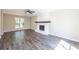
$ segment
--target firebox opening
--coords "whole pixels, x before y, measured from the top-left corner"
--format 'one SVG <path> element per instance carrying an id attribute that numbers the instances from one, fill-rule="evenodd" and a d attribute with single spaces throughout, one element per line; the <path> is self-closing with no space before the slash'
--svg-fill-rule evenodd
<path id="1" fill-rule="evenodd" d="M 39 25 L 39 30 L 40 30 L 44 31 L 45 29 L 44 25 Z"/>

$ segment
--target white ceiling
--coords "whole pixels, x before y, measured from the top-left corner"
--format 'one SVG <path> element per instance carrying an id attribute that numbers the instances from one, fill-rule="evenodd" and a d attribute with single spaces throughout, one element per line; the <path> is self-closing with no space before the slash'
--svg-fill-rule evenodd
<path id="1" fill-rule="evenodd" d="M 25 14 L 25 10 L 28 10 L 26 9 L 3 9 L 3 13 L 8 14 L 20 15 L 25 16 L 26 15 L 30 16 L 30 15 L 31 14 Z M 35 14 L 31 15 L 32 16 L 39 15 L 47 15 L 50 11 L 54 11 L 55 10 L 43 9 L 30 9 L 35 11 Z"/>
<path id="2" fill-rule="evenodd" d="M 36 12 L 32 15 L 28 13 L 26 15 L 25 11 L 28 9 L 4 9 L 3 12 L 4 14 L 8 14 L 19 15 L 26 16 L 24 15 L 32 16 L 40 14 L 38 11 L 38 9 L 30 9 Z"/>

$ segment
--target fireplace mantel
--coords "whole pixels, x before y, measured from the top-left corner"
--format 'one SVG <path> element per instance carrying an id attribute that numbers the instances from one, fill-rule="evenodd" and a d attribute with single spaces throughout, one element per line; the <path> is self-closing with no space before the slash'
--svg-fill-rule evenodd
<path id="1" fill-rule="evenodd" d="M 51 23 L 51 21 L 37 21 L 34 23 Z"/>

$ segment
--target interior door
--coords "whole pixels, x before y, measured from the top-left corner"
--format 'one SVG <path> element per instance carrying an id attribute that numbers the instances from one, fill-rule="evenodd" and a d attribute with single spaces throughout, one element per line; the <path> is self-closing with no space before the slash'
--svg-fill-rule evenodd
<path id="1" fill-rule="evenodd" d="M 15 20 L 15 24 L 16 22 L 15 26 L 16 30 L 22 30 L 24 27 L 24 18 L 22 18 L 16 17 Z"/>

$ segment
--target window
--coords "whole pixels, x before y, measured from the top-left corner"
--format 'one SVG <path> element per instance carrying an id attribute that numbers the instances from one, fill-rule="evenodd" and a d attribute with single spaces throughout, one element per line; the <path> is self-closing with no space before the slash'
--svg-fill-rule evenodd
<path id="1" fill-rule="evenodd" d="M 15 20 L 16 23 L 15 28 L 23 28 L 24 24 L 24 18 L 22 18 L 16 17 Z"/>

